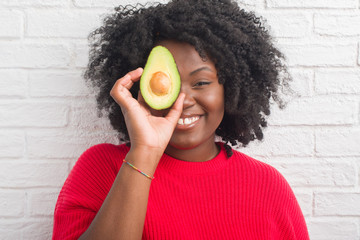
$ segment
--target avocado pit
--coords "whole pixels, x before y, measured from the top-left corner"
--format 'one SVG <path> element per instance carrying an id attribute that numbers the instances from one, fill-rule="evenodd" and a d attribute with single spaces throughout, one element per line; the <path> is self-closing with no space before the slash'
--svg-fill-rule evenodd
<path id="1" fill-rule="evenodd" d="M 150 80 L 150 88 L 153 93 L 158 96 L 161 96 L 165 95 L 169 92 L 171 85 L 171 81 L 168 75 L 163 72 L 159 71 L 153 74 L 151 79 Z"/>

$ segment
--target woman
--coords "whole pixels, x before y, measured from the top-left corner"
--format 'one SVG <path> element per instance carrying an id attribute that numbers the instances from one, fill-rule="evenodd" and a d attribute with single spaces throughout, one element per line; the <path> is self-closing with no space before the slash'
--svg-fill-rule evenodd
<path id="1" fill-rule="evenodd" d="M 92 147 L 81 156 L 64 185 L 55 208 L 54 239 L 265 239 L 309 239 L 305 221 L 295 197 L 286 180 L 272 167 L 232 149 L 230 145 L 247 145 L 251 140 L 263 138 L 262 130 L 266 125 L 266 115 L 270 114 L 269 107 L 271 97 L 281 105 L 277 93 L 280 86 L 286 86 L 288 79 L 286 68 L 281 61 L 284 56 L 272 45 L 270 37 L 256 16 L 241 9 L 233 2 L 226 0 L 175 0 L 164 5 L 117 8 L 116 13 L 105 20 L 104 25 L 93 33 L 93 42 L 89 65 L 85 75 L 98 91 L 97 99 L 99 107 L 107 111 L 112 125 L 127 143 L 122 145 L 102 144 Z M 148 55 L 152 48 L 159 45 L 166 47 L 174 57 L 181 79 L 181 90 L 178 98 L 171 108 L 159 111 L 150 108 L 139 93 L 138 82 Z M 217 135 L 222 142 L 214 141 Z"/>

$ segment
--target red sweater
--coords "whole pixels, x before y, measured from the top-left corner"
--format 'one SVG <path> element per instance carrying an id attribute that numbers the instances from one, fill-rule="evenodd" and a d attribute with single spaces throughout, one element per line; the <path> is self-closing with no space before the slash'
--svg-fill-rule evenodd
<path id="1" fill-rule="evenodd" d="M 143 239 L 275 239 L 309 239 L 305 221 L 296 199 L 289 185 L 280 173 L 272 167 L 234 150 L 234 155 L 228 159 L 221 143 L 221 151 L 214 159 L 204 162 L 187 162 L 178 160 L 164 154 L 156 170 L 151 186 L 143 234 Z M 121 166 L 122 162 L 129 149 L 126 145 L 117 146 L 109 144 L 102 144 L 93 147 L 86 151 L 79 159 L 71 172 L 62 189 L 56 205 L 53 239 L 77 239 L 89 226 L 107 195 Z"/>

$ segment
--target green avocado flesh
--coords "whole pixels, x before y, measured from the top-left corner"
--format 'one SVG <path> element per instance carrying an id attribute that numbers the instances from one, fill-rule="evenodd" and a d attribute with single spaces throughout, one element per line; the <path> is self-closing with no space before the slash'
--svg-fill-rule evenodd
<path id="1" fill-rule="evenodd" d="M 155 46 L 150 53 L 142 75 L 140 81 L 140 90 L 143 97 L 146 103 L 152 108 L 158 110 L 169 108 L 174 103 L 178 96 L 180 91 L 181 82 L 179 73 L 174 59 L 172 55 L 168 49 L 162 46 Z"/>

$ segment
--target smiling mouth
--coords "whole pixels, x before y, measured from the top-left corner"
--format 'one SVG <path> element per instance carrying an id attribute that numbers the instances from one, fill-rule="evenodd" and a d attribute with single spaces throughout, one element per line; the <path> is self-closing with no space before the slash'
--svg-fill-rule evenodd
<path id="1" fill-rule="evenodd" d="M 178 123 L 178 125 L 183 125 L 183 126 L 192 124 L 193 123 L 197 121 L 198 119 L 199 121 L 200 116 L 193 116 L 195 117 L 183 118 L 179 118 Z"/>

